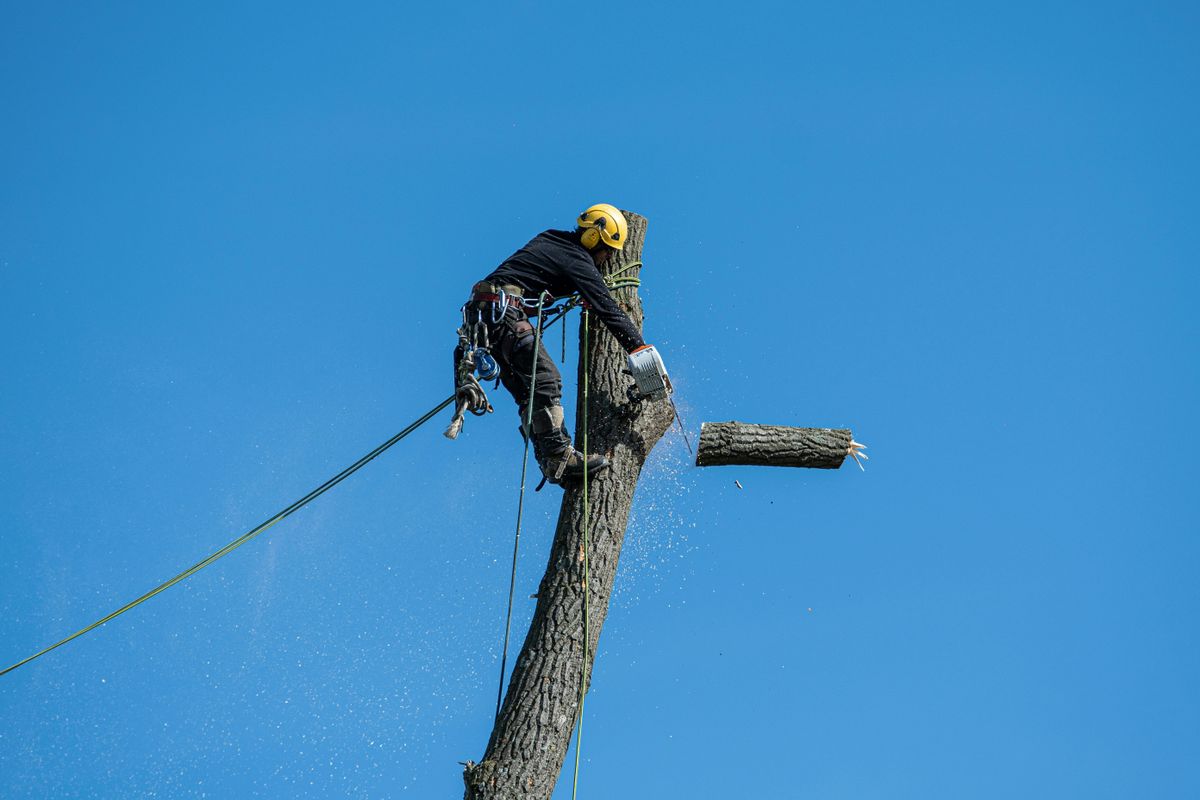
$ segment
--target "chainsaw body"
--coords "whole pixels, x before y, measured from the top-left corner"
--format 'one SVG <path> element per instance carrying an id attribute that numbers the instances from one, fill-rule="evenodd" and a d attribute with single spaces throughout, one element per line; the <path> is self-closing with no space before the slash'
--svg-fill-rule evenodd
<path id="1" fill-rule="evenodd" d="M 666 398 L 673 390 L 670 380 L 661 356 L 653 345 L 646 345 L 628 354 L 628 366 L 634 380 L 638 394 L 645 399 L 654 400 Z"/>

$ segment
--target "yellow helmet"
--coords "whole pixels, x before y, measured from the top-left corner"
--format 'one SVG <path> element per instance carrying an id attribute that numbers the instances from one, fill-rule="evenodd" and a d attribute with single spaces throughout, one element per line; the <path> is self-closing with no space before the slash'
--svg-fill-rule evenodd
<path id="1" fill-rule="evenodd" d="M 609 247 L 620 251 L 623 247 L 628 233 L 627 222 L 622 213 L 613 205 L 601 203 L 587 208 L 577 219 L 577 225 L 583 231 L 581 241 L 584 247 L 591 250 L 601 241 Z"/>

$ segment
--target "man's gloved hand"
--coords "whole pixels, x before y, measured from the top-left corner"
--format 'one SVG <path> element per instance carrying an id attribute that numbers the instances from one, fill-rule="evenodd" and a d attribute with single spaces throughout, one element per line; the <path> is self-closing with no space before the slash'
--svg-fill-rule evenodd
<path id="1" fill-rule="evenodd" d="M 636 384 L 638 392 L 645 398 L 653 400 L 664 398 L 674 390 L 662 359 L 654 345 L 645 345 L 629 353 L 627 364 Z"/>

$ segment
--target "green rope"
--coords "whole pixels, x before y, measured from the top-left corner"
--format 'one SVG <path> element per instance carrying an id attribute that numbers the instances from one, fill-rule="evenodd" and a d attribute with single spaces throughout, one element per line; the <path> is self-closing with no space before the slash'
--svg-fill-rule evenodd
<path id="1" fill-rule="evenodd" d="M 623 278 L 617 277 L 634 268 L 642 266 L 642 261 L 635 261 L 618 270 L 604 277 L 604 282 L 609 289 L 615 289 L 633 287 L 640 287 L 641 281 L 639 276 L 630 276 Z"/>
<path id="2" fill-rule="evenodd" d="M 605 277 L 605 282 L 608 283 L 620 275 L 634 268 L 642 266 L 642 261 L 632 261 L 624 267 L 606 276 Z M 637 282 L 635 285 L 640 285 L 640 277 L 632 276 L 624 280 Z"/>
<path id="3" fill-rule="evenodd" d="M 574 768 L 572 790 L 572 800 L 576 798 L 577 793 L 584 721 L 585 702 L 589 670 L 590 632 L 590 514 L 588 461 L 589 447 L 588 443 L 589 371 L 589 350 L 590 316 L 586 307 L 583 311 L 583 346 L 582 350 L 583 400 L 582 425 L 583 430 L 582 453 L 584 460 L 583 483 L 583 574 L 582 591 L 583 613 L 583 641 L 578 723 L 576 735 Z M 605 284 L 611 289 L 641 286 L 640 277 L 634 276 L 618 279 L 619 275 L 641 265 L 641 261 L 635 261 L 604 278 Z"/>
<path id="4" fill-rule="evenodd" d="M 451 395 L 397 434 L 303 497 L 209 556 L 129 603 L 82 629 L 1 671 L 0 675 L 6 674 L 116 618 L 190 576 L 253 539 L 338 484 L 414 431 L 456 400 L 455 395 Z"/>
<path id="5" fill-rule="evenodd" d="M 582 584 L 583 624 L 584 629 L 579 704 L 579 717 L 576 738 L 575 758 L 572 791 L 572 800 L 575 800 L 578 782 L 584 719 L 584 708 L 589 667 L 590 628 L 589 611 L 590 604 L 589 547 L 590 526 L 589 520 L 588 431 L 588 405 L 589 393 L 588 370 L 589 338 L 589 315 L 586 308 L 583 312 L 583 421 L 583 444 L 582 455 L 584 459 L 583 478 L 583 580 Z"/>
<path id="6" fill-rule="evenodd" d="M 534 392 L 544 322 L 543 307 L 547 292 L 543 291 L 538 296 L 538 324 L 536 330 L 528 400 L 526 408 L 525 430 L 518 506 L 515 530 L 509 593 L 496 708 L 496 720 L 499 720 L 506 669 L 507 650 L 509 643 L 519 545 L 523 514 L 523 503 L 525 495 L 529 446 L 532 433 L 532 423 Z"/>
<path id="7" fill-rule="evenodd" d="M 245 544 L 320 496 L 353 474 L 438 414 L 455 401 L 455 396 L 451 395 L 397 434 L 306 495 L 199 562 L 107 615 L 57 642 L 0 671 L 2 676 L 111 621 L 192 575 Z M 585 461 L 584 480 L 584 622 L 585 630 L 584 655 L 584 681 L 581 685 L 579 733 L 581 737 L 584 689 L 586 685 L 588 612 L 587 581 L 588 564 L 587 545 L 588 510 L 587 506 L 588 480 Z M 605 277 L 605 283 L 611 289 L 640 286 L 640 278 L 633 276 L 617 280 L 618 276 L 642 264 L 635 261 Z M 584 310 L 584 455 L 587 451 L 587 363 L 588 315 Z M 563 318 L 580 301 L 576 295 L 545 327 L 549 327 Z M 528 443 L 522 469 L 522 501 L 524 493 Z M 539 313 L 538 340 L 544 327 Z M 505 654 L 510 628 L 506 622 Z M 519 506 L 517 538 L 519 538 L 521 506 Z M 512 591 L 510 586 L 509 613 L 511 619 Z M 514 581 L 517 542 L 514 546 Z M 578 743 L 577 739 L 576 778 L 578 771 Z M 502 663 L 501 683 L 503 679 L 504 667 Z"/>

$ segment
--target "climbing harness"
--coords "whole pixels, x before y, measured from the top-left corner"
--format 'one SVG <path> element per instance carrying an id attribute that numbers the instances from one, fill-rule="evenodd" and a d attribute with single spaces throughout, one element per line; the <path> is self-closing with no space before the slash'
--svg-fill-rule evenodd
<path id="1" fill-rule="evenodd" d="M 541 329 L 549 327 L 568 313 L 578 302 L 574 296 L 565 299 L 561 307 L 553 305 L 554 299 L 544 291 L 537 300 L 522 298 L 516 286 L 495 286 L 481 282 L 473 288 L 471 299 L 461 307 L 462 323 L 458 330 L 460 358 L 455 367 L 456 397 L 457 401 L 455 413 L 444 433 L 445 438 L 456 439 L 461 432 L 467 411 L 479 417 L 494 411 L 479 381 L 495 381 L 498 386 L 501 371 L 496 359 L 491 352 L 489 326 L 498 324 L 504 320 L 509 308 L 518 306 L 537 313 Z M 550 314 L 554 314 L 547 322 L 543 317 Z"/>
<path id="2" fill-rule="evenodd" d="M 484 323 L 482 306 L 469 300 L 461 307 L 462 323 L 457 332 L 459 340 L 458 346 L 461 356 L 455 366 L 455 412 L 443 435 L 450 439 L 456 439 L 462 429 L 466 412 L 481 416 L 494 411 L 478 379 L 498 381 L 500 371 L 497 363 L 488 350 L 489 342 L 488 325 Z M 495 301 L 489 311 L 494 318 L 496 305 L 502 305 L 507 311 L 507 296 L 501 288 L 498 295 L 493 295 Z"/>
<path id="3" fill-rule="evenodd" d="M 301 498 L 204 559 L 134 600 L 77 632 L 0 671 L 0 675 L 6 674 L 114 619 L 190 576 L 241 546 L 308 504 L 350 476 L 423 425 L 456 400 L 451 395 L 395 435 Z"/>

